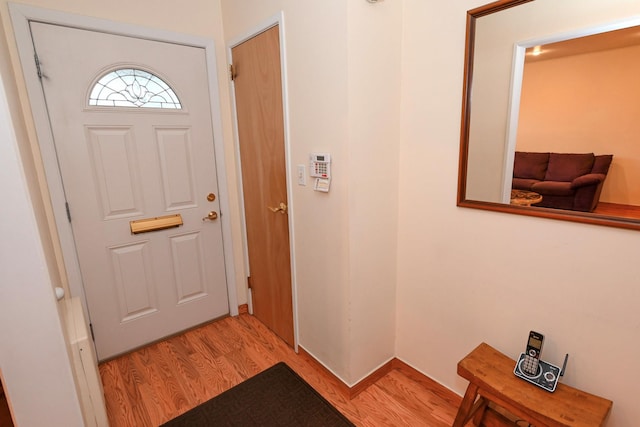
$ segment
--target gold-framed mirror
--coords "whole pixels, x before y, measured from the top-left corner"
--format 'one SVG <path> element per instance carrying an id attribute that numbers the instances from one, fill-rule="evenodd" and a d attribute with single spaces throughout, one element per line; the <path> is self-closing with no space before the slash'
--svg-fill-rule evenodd
<path id="1" fill-rule="evenodd" d="M 640 2 L 624 0 L 501 0 L 468 11 L 463 89 L 457 206 L 640 230 L 640 83 Z"/>

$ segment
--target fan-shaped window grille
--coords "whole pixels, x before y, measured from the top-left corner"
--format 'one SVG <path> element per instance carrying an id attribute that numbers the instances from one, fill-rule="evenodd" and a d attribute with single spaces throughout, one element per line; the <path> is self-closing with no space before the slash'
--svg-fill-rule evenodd
<path id="1" fill-rule="evenodd" d="M 125 68 L 112 71 L 100 78 L 91 91 L 89 98 L 89 105 L 94 106 L 125 107 L 157 108 L 166 109 L 182 109 L 180 102 L 174 91 L 159 77 L 143 70 L 131 68 Z"/>

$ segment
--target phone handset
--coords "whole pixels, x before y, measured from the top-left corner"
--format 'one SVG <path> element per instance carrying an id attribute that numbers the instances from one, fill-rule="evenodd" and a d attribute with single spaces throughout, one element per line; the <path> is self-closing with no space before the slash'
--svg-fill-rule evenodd
<path id="1" fill-rule="evenodd" d="M 538 374 L 539 362 L 543 345 L 544 337 L 542 334 L 534 331 L 530 331 L 523 362 L 521 367 L 524 373 L 531 376 L 534 376 Z"/>

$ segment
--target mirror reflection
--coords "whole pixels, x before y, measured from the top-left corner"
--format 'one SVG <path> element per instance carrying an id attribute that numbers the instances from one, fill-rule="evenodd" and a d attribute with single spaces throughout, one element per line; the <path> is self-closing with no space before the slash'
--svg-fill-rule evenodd
<path id="1" fill-rule="evenodd" d="M 639 20 L 640 6 L 624 0 L 567 0 L 560 3 L 547 0 L 528 1 L 502 1 L 469 12 L 468 51 L 463 114 L 458 205 L 640 229 L 640 143 L 635 141 L 640 133 L 640 37 Z"/>

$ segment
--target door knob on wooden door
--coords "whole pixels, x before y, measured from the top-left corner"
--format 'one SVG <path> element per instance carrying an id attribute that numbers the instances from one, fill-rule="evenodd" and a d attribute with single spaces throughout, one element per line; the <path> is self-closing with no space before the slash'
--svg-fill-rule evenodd
<path id="1" fill-rule="evenodd" d="M 284 215 L 285 214 L 287 213 L 287 206 L 284 202 L 280 202 L 279 207 L 276 208 L 272 207 L 268 207 L 268 209 L 275 213 L 278 212 L 279 212 Z"/>

